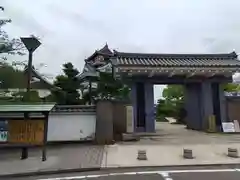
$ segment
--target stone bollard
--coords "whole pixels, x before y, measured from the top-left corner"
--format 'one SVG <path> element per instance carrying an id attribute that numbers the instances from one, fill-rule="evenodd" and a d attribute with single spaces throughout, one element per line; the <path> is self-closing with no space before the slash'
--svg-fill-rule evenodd
<path id="1" fill-rule="evenodd" d="M 186 159 L 193 159 L 193 155 L 192 150 L 188 149 L 183 149 L 183 157 Z"/>
<path id="2" fill-rule="evenodd" d="M 239 157 L 238 154 L 238 150 L 235 148 L 228 148 L 228 154 L 226 154 L 230 157 L 234 158 L 238 158 Z"/>
<path id="3" fill-rule="evenodd" d="M 138 154 L 137 159 L 140 160 L 147 160 L 146 150 L 138 150 Z"/>

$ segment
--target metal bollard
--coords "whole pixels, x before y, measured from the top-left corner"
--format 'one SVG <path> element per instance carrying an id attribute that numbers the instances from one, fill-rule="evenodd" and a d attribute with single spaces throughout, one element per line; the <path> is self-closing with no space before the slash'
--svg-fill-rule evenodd
<path id="1" fill-rule="evenodd" d="M 147 160 L 146 150 L 138 150 L 138 154 L 137 159 L 140 160 Z"/>
<path id="2" fill-rule="evenodd" d="M 234 158 L 238 158 L 239 157 L 238 154 L 238 150 L 235 148 L 228 148 L 228 156 Z"/>
<path id="3" fill-rule="evenodd" d="M 192 150 L 188 149 L 183 149 L 183 157 L 186 159 L 193 159 L 193 155 Z"/>

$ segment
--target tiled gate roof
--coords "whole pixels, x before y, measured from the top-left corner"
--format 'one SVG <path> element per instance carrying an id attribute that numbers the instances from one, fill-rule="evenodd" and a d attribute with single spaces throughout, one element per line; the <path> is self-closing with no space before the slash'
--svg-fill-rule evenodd
<path id="1" fill-rule="evenodd" d="M 148 54 L 134 53 L 130 53 L 120 52 L 114 51 L 114 56 L 113 60 L 115 65 L 120 66 L 131 66 L 144 67 L 142 66 L 151 67 L 236 67 L 240 68 L 240 62 L 237 58 L 237 54 L 234 52 L 226 54 Z"/>

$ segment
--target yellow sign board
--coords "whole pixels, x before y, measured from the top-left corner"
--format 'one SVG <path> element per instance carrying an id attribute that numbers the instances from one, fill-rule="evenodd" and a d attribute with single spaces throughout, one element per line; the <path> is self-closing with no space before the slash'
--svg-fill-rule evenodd
<path id="1" fill-rule="evenodd" d="M 42 145 L 44 141 L 44 120 L 9 120 L 8 123 L 8 142 L 11 143 L 23 144 L 38 145 Z"/>
<path id="2" fill-rule="evenodd" d="M 216 120 L 214 115 L 210 115 L 212 116 L 209 116 L 208 123 L 208 132 L 216 132 Z"/>

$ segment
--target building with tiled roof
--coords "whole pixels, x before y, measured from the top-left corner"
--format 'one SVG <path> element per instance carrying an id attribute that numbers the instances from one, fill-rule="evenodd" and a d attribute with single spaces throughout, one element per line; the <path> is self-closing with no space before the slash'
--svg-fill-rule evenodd
<path id="1" fill-rule="evenodd" d="M 153 95 L 153 84 L 180 84 L 184 85 L 185 93 L 184 105 L 187 112 L 187 124 L 188 128 L 199 130 L 206 130 L 208 126 L 208 120 L 210 116 L 214 115 L 215 117 L 217 129 L 221 130 L 221 123 L 228 120 L 226 109 L 224 93 L 220 85 L 224 83 L 229 83 L 233 81 L 233 74 L 240 71 L 240 62 L 236 53 L 235 52 L 220 54 L 166 54 L 134 53 L 122 52 L 114 51 L 111 59 L 116 75 L 131 80 L 132 91 L 131 96 L 134 109 L 134 120 L 136 125 L 135 130 L 140 131 L 154 132 L 154 122 L 152 110 L 154 102 Z"/>
<path id="2" fill-rule="evenodd" d="M 139 53 L 120 52 L 115 50 L 111 51 L 107 44 L 101 49 L 96 51 L 90 56 L 85 60 L 85 65 L 81 74 L 77 76 L 82 80 L 82 84 L 84 88 L 83 92 L 86 93 L 89 89 L 89 79 L 98 77 L 98 71 L 112 73 L 112 65 L 114 65 L 116 75 L 126 76 L 130 75 L 130 77 L 134 76 L 145 75 L 149 78 L 153 76 L 158 76 L 174 77 L 186 75 L 186 77 L 206 76 L 208 77 L 220 75 L 230 76 L 240 68 L 240 62 L 237 58 L 237 54 L 234 52 L 222 54 L 169 54 Z M 96 80 L 92 83 L 92 87 L 94 90 L 97 86 Z"/>
<path id="3" fill-rule="evenodd" d="M 90 56 L 86 59 L 85 58 L 85 63 L 84 67 L 82 71 L 78 76 L 78 77 L 81 81 L 81 85 L 83 86 L 83 94 L 88 93 L 90 88 L 94 90 L 95 89 L 97 88 L 97 79 L 99 76 L 99 72 L 107 72 L 111 73 L 112 71 L 112 65 L 110 60 L 113 56 L 113 52 L 109 49 L 107 43 L 104 47 L 99 50 L 97 50 Z"/>
<path id="4" fill-rule="evenodd" d="M 51 89 L 55 86 L 45 78 L 33 67 L 32 66 L 31 73 L 32 71 L 31 78 L 31 82 L 30 80 L 31 86 L 31 90 L 39 92 L 38 93 L 40 98 L 43 98 L 51 94 Z M 9 96 L 11 97 L 13 93 L 21 92 L 25 92 L 26 90 L 27 84 L 27 80 L 28 68 L 25 68 L 23 71 L 23 76 L 22 78 L 24 82 L 24 84 L 21 84 L 21 87 L 12 87 L 8 89 L 4 89 L 0 87 L 0 90 L 4 96 Z M 7 92 L 9 93 L 4 93 Z"/>
<path id="5" fill-rule="evenodd" d="M 89 80 L 98 77 L 98 72 L 100 71 L 112 73 L 116 77 L 120 77 L 125 80 L 130 80 L 131 92 L 131 99 L 134 113 L 134 130 L 137 131 L 154 132 L 154 107 L 153 84 L 182 84 L 185 88 L 185 101 L 184 106 L 187 112 L 187 121 L 188 128 L 199 130 L 206 130 L 209 116 L 215 115 L 217 128 L 221 130 L 221 123 L 228 119 L 224 101 L 224 93 L 221 84 L 225 83 L 229 83 L 233 81 L 233 74 L 240 71 L 240 62 L 236 53 L 236 52 L 216 54 L 173 54 L 137 53 L 113 51 L 113 53 L 106 45 L 100 50 L 93 53 L 90 57 L 85 60 L 85 66 L 83 71 L 79 76 L 83 84 L 85 83 L 85 92 L 91 90 Z M 97 88 L 97 79 L 94 83 L 94 87 Z"/>
<path id="6" fill-rule="evenodd" d="M 233 73 L 239 70 L 240 66 L 240 62 L 237 58 L 237 54 L 234 52 L 226 54 L 152 54 L 130 53 L 120 52 L 114 51 L 114 57 L 111 59 L 117 68 L 118 73 L 137 75 L 142 74 L 148 74 L 149 76 L 158 75 L 176 76 L 177 75 L 186 75 L 186 74 L 190 77 L 199 75 L 210 76 L 221 74 L 232 76 L 232 72 Z"/>

